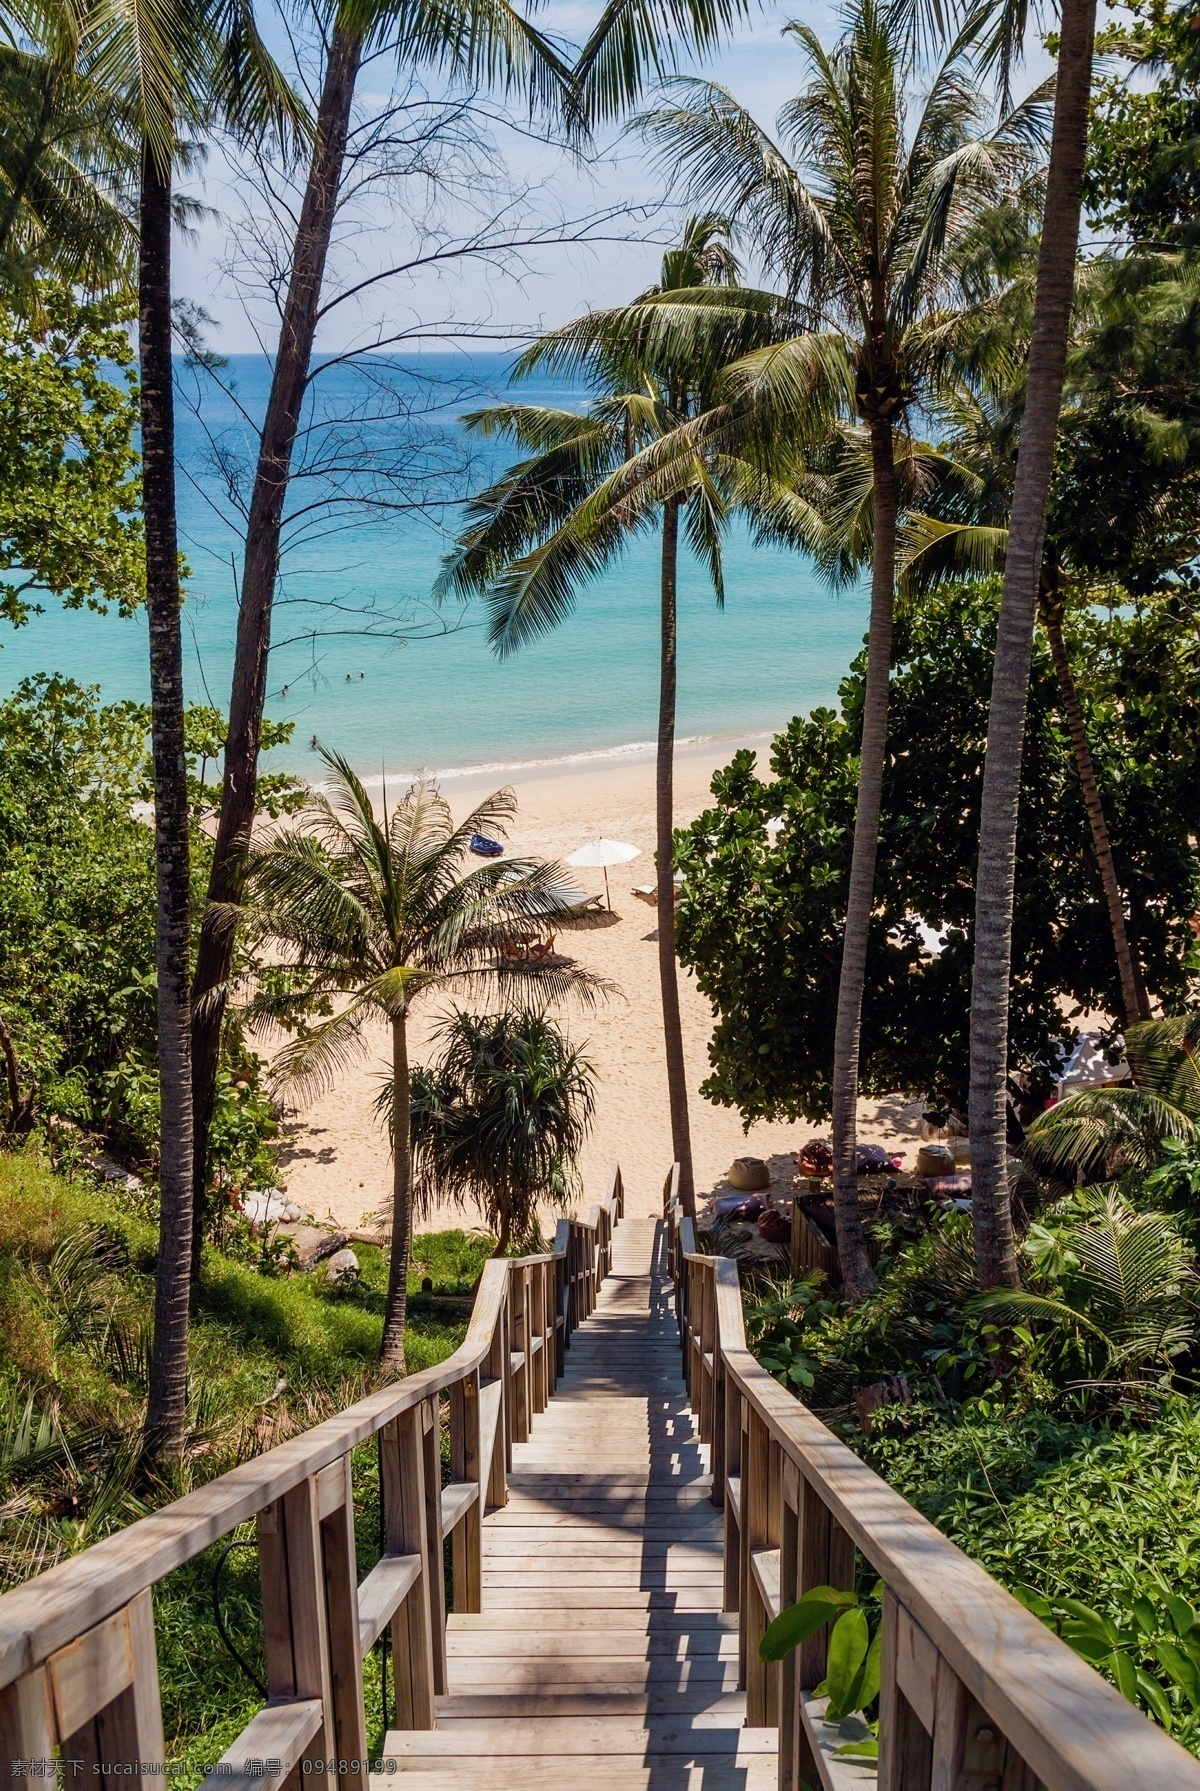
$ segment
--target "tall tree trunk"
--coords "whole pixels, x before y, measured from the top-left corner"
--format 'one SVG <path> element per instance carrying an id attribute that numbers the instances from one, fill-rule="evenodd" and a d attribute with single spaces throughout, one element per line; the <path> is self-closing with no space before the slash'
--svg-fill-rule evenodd
<path id="1" fill-rule="evenodd" d="M 507 1254 L 511 1237 L 511 1217 L 509 1209 L 505 1206 L 501 1211 L 496 1245 L 492 1255 L 496 1258 L 504 1258 Z"/>
<path id="2" fill-rule="evenodd" d="M 673 770 L 677 669 L 677 565 L 680 498 L 668 498 L 663 507 L 661 590 L 660 700 L 658 721 L 656 797 L 657 936 L 666 1063 L 673 1155 L 680 1168 L 679 1195 L 683 1214 L 694 1219 L 696 1210 L 687 1089 L 678 988 L 675 936 L 675 890 L 673 872 Z"/>
<path id="3" fill-rule="evenodd" d="M 1048 496 L 1062 394 L 1080 220 L 1093 56 L 1095 0 L 1063 0 L 1053 130 L 1044 212 L 1025 405 L 1016 472 L 992 685 L 982 793 L 975 919 L 975 953 L 971 1011 L 970 1132 L 974 1229 L 981 1287 L 1017 1286 L 1018 1274 L 1006 1164 L 1006 1105 L 1008 1070 L 1008 1017 L 1018 805 L 1032 643 L 1044 545 Z"/>
<path id="4" fill-rule="evenodd" d="M 181 1447 L 186 1419 L 189 1274 L 192 1242 L 192 1179 L 193 1157 L 189 974 L 189 851 L 179 577 L 175 506 L 171 286 L 171 180 L 148 145 L 143 151 L 140 209 L 139 317 L 143 502 L 145 530 L 155 820 L 157 1013 L 160 1096 L 160 1229 L 155 1281 L 154 1337 L 146 1420 L 147 1441 L 154 1450 L 170 1455 Z"/>
<path id="5" fill-rule="evenodd" d="M 295 240 L 291 272 L 248 518 L 220 811 L 194 980 L 195 1196 L 198 1222 L 207 1199 L 207 1141 L 214 1103 L 225 995 L 234 949 L 227 909 L 241 902 L 246 853 L 256 809 L 258 757 L 265 696 L 282 518 L 319 313 L 322 284 L 337 203 L 362 45 L 361 40 L 336 27 L 331 37 L 308 180 Z M 197 1224 L 196 1268 L 201 1226 Z"/>
<path id="6" fill-rule="evenodd" d="M 853 1300 L 872 1292 L 877 1281 L 869 1259 L 858 1199 L 856 1116 L 863 993 L 874 892 L 886 750 L 893 621 L 898 502 L 891 423 L 878 417 L 870 419 L 874 516 L 872 581 L 867 666 L 854 836 L 836 1020 L 832 1088 L 835 1217 L 838 1250 L 845 1292 Z"/>
<path id="7" fill-rule="evenodd" d="M 1079 779 L 1083 793 L 1111 929 L 1120 982 L 1126 1026 L 1150 1018 L 1149 1003 L 1136 970 L 1125 921 L 1122 893 L 1116 876 L 1109 836 L 1089 743 L 1063 633 L 1061 602 L 1055 596 L 1043 597 L 1042 617 L 1056 670 Z"/>
<path id="8" fill-rule="evenodd" d="M 407 1284 L 411 1254 L 412 1223 L 411 1162 L 411 1099 L 406 1030 L 406 1014 L 392 1021 L 393 1065 L 393 1205 L 389 1279 L 380 1364 L 402 1376 L 405 1372 L 405 1335 L 407 1304 Z"/>

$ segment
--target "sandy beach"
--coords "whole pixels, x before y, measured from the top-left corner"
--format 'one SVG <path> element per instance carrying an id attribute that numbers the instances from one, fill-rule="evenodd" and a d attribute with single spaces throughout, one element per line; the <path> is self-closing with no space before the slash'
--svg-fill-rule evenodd
<path id="1" fill-rule="evenodd" d="M 521 804 L 509 840 L 513 854 L 559 859 L 600 834 L 641 847 L 643 857 L 609 873 L 614 914 L 560 934 L 558 949 L 619 986 L 620 992 L 590 1011 L 575 1008 L 565 1016 L 572 1038 L 585 1046 L 599 1074 L 596 1125 L 582 1158 L 583 1208 L 602 1196 L 610 1163 L 621 1163 L 630 1214 L 657 1212 L 671 1153 L 661 1022 L 654 910 L 630 894 L 631 885 L 653 880 L 654 764 L 648 754 L 509 774 Z M 390 1162 L 372 1106 L 386 1063 L 382 1028 L 376 1056 L 352 1068 L 326 1098 L 286 1117 L 280 1177 L 291 1197 L 315 1218 L 353 1228 L 390 1202 Z M 829 1135 L 827 1126 L 756 1123 L 745 1133 L 737 1111 L 714 1107 L 697 1092 L 706 1072 L 712 1012 L 690 975 L 680 974 L 680 986 L 697 1193 L 717 1188 L 735 1157 L 751 1153 L 771 1162 L 773 1180 L 785 1183 L 795 1168 L 791 1154 L 810 1135 Z M 766 750 L 766 737 L 683 747 L 677 755 L 675 779 L 676 823 L 685 825 L 707 806 L 711 776 L 740 743 Z M 860 1139 L 915 1152 L 921 1105 L 897 1097 L 860 1105 Z M 503 778 L 476 773 L 444 779 L 442 787 L 458 817 Z M 433 1001 L 413 1021 L 412 1053 L 419 1062 L 440 1010 Z M 476 1214 L 449 1207 L 421 1220 L 420 1231 L 479 1223 Z M 602 873 L 570 873 L 589 889 L 603 890 Z"/>

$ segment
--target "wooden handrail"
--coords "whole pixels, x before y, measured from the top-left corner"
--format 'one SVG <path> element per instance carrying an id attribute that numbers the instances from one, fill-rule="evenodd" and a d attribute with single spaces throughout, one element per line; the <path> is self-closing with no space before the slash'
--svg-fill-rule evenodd
<path id="1" fill-rule="evenodd" d="M 712 1455 L 713 1502 L 724 1507 L 726 1609 L 739 1612 L 740 1662 L 750 1724 L 779 1725 L 781 1791 L 796 1791 L 804 1783 L 834 1791 L 866 1780 L 862 1761 L 850 1768 L 832 1754 L 841 1737 L 823 1721 L 824 1702 L 813 1695 L 825 1672 L 825 1634 L 811 1638 L 782 1663 L 763 1663 L 757 1647 L 772 1617 L 815 1585 L 854 1586 L 857 1550 L 884 1583 L 878 1791 L 1200 1791 L 1200 1765 L 903 1498 L 762 1368 L 747 1347 L 738 1269 L 732 1260 L 698 1252 L 668 1176 L 664 1207 L 689 1399 Z"/>
<path id="2" fill-rule="evenodd" d="M 486 1509 L 506 1504 L 512 1442 L 524 1440 L 554 1391 L 574 1329 L 589 1315 L 611 1263 L 611 1237 L 625 1204 L 620 1169 L 613 1167 L 605 1199 L 585 1220 L 561 1219 L 551 1252 L 486 1263 L 463 1343 L 448 1360 L 372 1393 L 334 1416 L 0 1596 L 0 1762 L 30 1762 L 37 1776 L 55 1754 L 161 1791 L 165 1759 L 151 1595 L 155 1583 L 245 1522 L 257 1524 L 269 1698 L 211 1775 L 211 1791 L 258 1791 L 315 1762 L 359 1791 L 369 1791 L 361 1654 L 391 1626 L 398 1728 L 432 1728 L 435 1695 L 445 1689 L 445 1586 L 442 1542 L 450 1537 L 454 1608 L 478 1612 L 482 1599 L 482 1519 Z M 352 1450 L 379 1434 L 385 1554 L 360 1587 L 355 1556 Z M 451 1482 L 441 1485 L 440 1404 L 448 1399 Z"/>

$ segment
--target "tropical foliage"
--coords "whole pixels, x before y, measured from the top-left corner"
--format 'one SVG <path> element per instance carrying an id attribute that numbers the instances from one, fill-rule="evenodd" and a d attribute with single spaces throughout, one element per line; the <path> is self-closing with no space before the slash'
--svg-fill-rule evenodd
<path id="1" fill-rule="evenodd" d="M 713 781 L 714 802 L 677 840 L 677 858 L 686 875 L 679 915 L 680 954 L 717 1010 L 705 1094 L 750 1119 L 828 1115 L 841 931 L 849 873 L 865 669 L 859 660 L 842 689 L 840 714 L 820 708 L 774 741 L 768 777 L 744 750 Z M 880 878 L 868 953 L 860 1073 L 865 1092 L 901 1090 L 965 1108 L 980 754 L 994 641 L 996 586 L 942 585 L 897 625 L 879 854 Z M 1194 755 L 1195 639 L 1178 628 L 1173 599 L 1147 599 L 1123 613 L 1079 612 L 1069 622 L 1084 709 L 1110 797 L 1112 837 L 1137 895 L 1135 932 L 1144 973 L 1157 999 L 1181 1000 L 1192 976 L 1195 941 L 1189 925 L 1200 891 L 1190 836 L 1199 823 Z M 1069 1035 L 1060 1004 L 1118 1013 L 1119 988 L 1052 658 L 1041 644 L 1034 658 L 1018 849 L 1016 970 L 1011 1005 L 1013 1067 L 1030 1099 L 1044 1100 Z"/>
<path id="2" fill-rule="evenodd" d="M 390 1281 L 381 1360 L 402 1374 L 413 1209 L 408 1020 L 414 1005 L 436 994 L 454 996 L 518 990 L 550 1000 L 593 999 L 603 985 L 577 965 L 518 949 L 538 940 L 548 914 L 570 913 L 570 887 L 555 864 L 506 859 L 481 864 L 468 858 L 473 835 L 505 833 L 517 806 L 511 790 L 501 790 L 480 804 L 457 826 L 437 786 L 420 781 L 380 819 L 360 779 L 342 757 L 323 754 L 333 779 L 331 792 L 313 791 L 297 829 L 282 829 L 253 863 L 251 875 L 253 927 L 283 953 L 284 967 L 254 997 L 253 1019 L 292 1025 L 296 1034 L 275 1056 L 277 1081 L 308 1097 L 329 1087 L 339 1070 L 371 1049 L 370 1022 L 384 1023 L 391 1062 L 391 1130 L 394 1163 Z"/>
<path id="3" fill-rule="evenodd" d="M 19 626 L 43 593 L 61 598 L 68 607 L 114 608 L 127 615 L 144 600 L 144 569 L 135 432 L 138 416 L 127 329 L 131 311 L 128 301 L 80 301 L 63 288 L 42 285 L 38 318 L 32 321 L 0 308 L 0 549 L 0 617 Z"/>

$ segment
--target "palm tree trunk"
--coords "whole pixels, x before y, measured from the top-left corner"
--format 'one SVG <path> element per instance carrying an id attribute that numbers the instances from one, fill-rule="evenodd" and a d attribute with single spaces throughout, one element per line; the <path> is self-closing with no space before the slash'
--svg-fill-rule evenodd
<path id="1" fill-rule="evenodd" d="M 974 1230 L 981 1287 L 1016 1286 L 1019 1282 L 1007 1176 L 1006 1115 L 1008 1067 L 1008 1014 L 1018 806 L 1032 645 L 1045 535 L 1047 505 L 1062 394 L 1081 209 L 1093 57 L 1095 0 L 1063 0 L 1053 130 L 1044 212 L 1025 405 L 1016 472 L 992 686 L 982 794 L 975 919 L 975 950 L 971 1013 L 970 1120 Z"/>
<path id="2" fill-rule="evenodd" d="M 696 1210 L 686 1076 L 678 988 L 675 937 L 675 892 L 673 874 L 673 766 L 677 670 L 677 565 L 680 498 L 669 498 L 663 507 L 661 598 L 660 698 L 658 724 L 656 793 L 657 937 L 673 1156 L 680 1168 L 679 1195 L 683 1214 L 694 1219 Z"/>
<path id="3" fill-rule="evenodd" d="M 1043 603 L 1042 616 L 1060 686 L 1064 710 L 1083 794 L 1109 918 L 1120 981 L 1126 1026 L 1150 1018 L 1149 1005 L 1142 982 L 1136 971 L 1126 925 L 1122 893 L 1117 879 L 1101 796 L 1062 628 L 1062 605 L 1053 598 Z"/>
<path id="4" fill-rule="evenodd" d="M 412 1218 L 410 1105 L 411 1099 L 406 1030 L 406 1014 L 392 1021 L 393 1062 L 393 1206 L 389 1280 L 380 1364 L 402 1376 L 405 1372 L 405 1336 L 407 1301 L 407 1284 L 411 1254 Z"/>
<path id="5" fill-rule="evenodd" d="M 213 1110 L 225 1000 L 223 992 L 232 965 L 233 939 L 227 908 L 241 902 L 246 849 L 255 816 L 259 746 L 264 707 L 282 518 L 319 315 L 321 289 L 336 210 L 362 45 L 338 26 L 331 37 L 308 179 L 294 245 L 291 271 L 248 519 L 220 811 L 194 980 L 195 1019 L 193 1025 L 196 1213 L 202 1215 L 207 1196 L 207 1138 Z"/>
<path id="6" fill-rule="evenodd" d="M 175 510 L 171 290 L 171 180 L 148 145 L 143 150 L 140 208 L 139 320 L 143 501 L 145 531 L 155 820 L 157 1012 L 160 1095 L 160 1229 L 155 1281 L 153 1353 L 145 1424 L 148 1444 L 168 1456 L 181 1448 L 186 1418 L 189 1273 L 192 1242 L 192 1097 L 190 1057 L 189 936 L 190 889 L 179 574 Z"/>
<path id="7" fill-rule="evenodd" d="M 501 1258 L 507 1256 L 511 1235 L 511 1214 L 506 1204 L 501 1210 L 496 1246 L 492 1254 L 494 1258 Z"/>
<path id="8" fill-rule="evenodd" d="M 898 504 L 891 423 L 877 417 L 871 420 L 874 524 L 871 604 L 861 747 L 851 867 L 835 1032 L 832 1089 L 835 1219 L 839 1257 L 846 1296 L 855 1301 L 870 1293 L 876 1285 L 859 1208 L 856 1157 L 856 1118 L 862 1006 L 875 879 L 885 763 L 893 621 Z"/>

